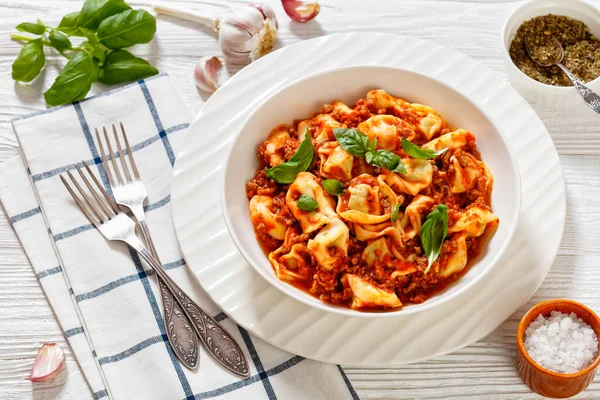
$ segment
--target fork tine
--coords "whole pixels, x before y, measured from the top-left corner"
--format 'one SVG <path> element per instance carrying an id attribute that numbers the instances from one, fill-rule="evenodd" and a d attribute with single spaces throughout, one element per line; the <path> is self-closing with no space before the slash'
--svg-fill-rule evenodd
<path id="1" fill-rule="evenodd" d="M 76 164 L 76 168 L 80 176 L 92 195 L 96 200 L 97 204 L 101 207 L 104 212 L 104 215 L 108 216 L 112 216 L 111 210 L 109 209 L 110 203 L 108 206 L 106 203 L 100 196 L 97 192 L 91 185 L 88 179 L 84 176 L 83 172 L 80 167 Z M 88 173 L 92 171 L 88 171 Z M 94 174 L 89 174 L 92 175 Z"/>
<path id="2" fill-rule="evenodd" d="M 113 122 L 112 126 L 115 139 L 122 166 L 127 182 L 131 182 L 132 181 L 128 166 L 127 165 L 122 149 L 115 124 Z"/>
<path id="3" fill-rule="evenodd" d="M 138 170 L 133 156 L 132 151 L 129 144 L 127 135 L 122 122 L 120 122 L 120 125 L 124 140 L 125 146 L 126 146 L 126 150 L 129 156 L 130 162 L 134 175 L 136 179 L 140 180 L 140 178 Z"/>
<path id="4" fill-rule="evenodd" d="M 98 228 L 99 221 L 91 212 L 85 202 L 80 199 L 75 193 L 68 182 L 66 180 L 63 175 L 59 175 L 59 177 L 79 207 L 83 212 L 91 223 L 97 228 Z"/>
<path id="5" fill-rule="evenodd" d="M 118 167 L 115 158 L 110 142 L 107 131 L 105 127 L 103 127 L 103 131 L 106 142 L 111 159 L 112 165 L 118 180 L 119 184 L 123 185 L 123 181 Z"/>
<path id="6" fill-rule="evenodd" d="M 101 160 L 109 180 L 111 186 L 115 186 L 115 184 L 111 171 L 106 154 L 104 150 L 103 142 L 100 138 L 100 136 L 97 128 L 95 128 L 95 132 L 101 155 Z"/>
<path id="7" fill-rule="evenodd" d="M 97 205 L 93 204 L 92 198 L 82 188 L 73 175 L 68 169 L 67 174 L 73 184 L 77 189 L 83 200 L 87 206 L 90 214 L 94 216 L 96 220 L 100 223 L 104 223 L 106 219 L 101 210 L 99 210 Z"/>
<path id="8" fill-rule="evenodd" d="M 91 177 L 94 182 L 104 197 L 111 209 L 113 215 L 119 213 L 119 208 L 114 200 L 107 192 L 99 181 L 97 177 L 92 172 L 88 164 L 83 160 L 82 163 Z"/>

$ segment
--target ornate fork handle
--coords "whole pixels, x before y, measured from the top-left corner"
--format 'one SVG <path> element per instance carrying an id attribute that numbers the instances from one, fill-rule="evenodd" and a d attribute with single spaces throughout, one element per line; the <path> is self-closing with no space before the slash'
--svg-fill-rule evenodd
<path id="1" fill-rule="evenodd" d="M 590 88 L 582 82 L 574 75 L 561 63 L 557 64 L 569 78 L 573 83 L 578 92 L 588 106 L 594 111 L 600 115 L 600 96 L 597 94 Z"/>
<path id="2" fill-rule="evenodd" d="M 160 277 L 157 278 L 163 302 L 165 325 L 169 341 L 174 351 L 182 362 L 191 369 L 195 368 L 198 363 L 198 340 L 194 328 L 190 325 L 194 322 L 186 316 L 182 311 L 181 307 L 174 299 L 174 295 Z M 139 210 L 132 210 L 138 221 L 140 229 L 150 252 L 154 258 L 159 259 L 147 225 L 144 216 L 143 207 Z"/>
<path id="3" fill-rule="evenodd" d="M 248 377 L 250 373 L 247 360 L 242 350 L 235 340 L 221 325 L 208 315 L 181 290 L 178 286 L 162 269 L 160 264 L 138 238 L 132 236 L 125 240 L 153 269 L 158 276 L 162 279 L 167 289 L 173 293 L 175 301 L 180 305 L 183 312 L 193 324 L 193 326 L 198 336 L 212 357 L 218 362 L 230 371 L 243 377 Z"/>

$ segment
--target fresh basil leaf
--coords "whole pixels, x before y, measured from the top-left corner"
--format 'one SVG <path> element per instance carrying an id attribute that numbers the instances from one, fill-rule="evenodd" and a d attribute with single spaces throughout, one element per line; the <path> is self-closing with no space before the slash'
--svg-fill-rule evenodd
<path id="1" fill-rule="evenodd" d="M 375 138 L 370 142 L 369 143 L 367 151 L 371 151 L 371 152 L 376 150 L 377 144 L 377 139 Z"/>
<path id="2" fill-rule="evenodd" d="M 390 171 L 393 172 L 404 174 L 407 174 L 408 171 L 406 169 L 400 158 L 400 161 L 396 168 Z"/>
<path id="3" fill-rule="evenodd" d="M 307 195 L 304 194 L 300 196 L 300 197 L 297 201 L 297 205 L 302 211 L 311 212 L 316 210 L 319 206 L 315 199 Z"/>
<path id="4" fill-rule="evenodd" d="M 60 22 L 57 28 L 55 28 L 70 36 L 75 35 L 78 31 L 78 19 L 80 12 L 76 11 L 68 14 L 63 17 Z"/>
<path id="5" fill-rule="evenodd" d="M 325 190 L 328 193 L 335 196 L 339 196 L 343 194 L 345 190 L 342 183 L 338 180 L 334 179 L 327 179 L 322 182 L 322 186 Z"/>
<path id="6" fill-rule="evenodd" d="M 21 50 L 19 55 L 12 65 L 12 78 L 17 81 L 26 82 L 32 81 L 41 71 L 45 64 L 45 59 L 42 38 L 32 40 L 25 44 Z"/>
<path id="7" fill-rule="evenodd" d="M 110 49 L 121 49 L 137 44 L 148 43 L 153 37 L 156 30 L 156 20 L 151 14 L 144 10 L 128 10 L 105 19 L 98 27 L 97 35 L 100 42 Z"/>
<path id="8" fill-rule="evenodd" d="M 400 163 L 401 165 L 401 160 L 399 156 L 392 152 L 387 150 L 377 150 L 373 151 L 366 152 L 365 158 L 366 162 L 371 165 L 387 169 L 393 171 Z"/>
<path id="9" fill-rule="evenodd" d="M 368 137 L 358 130 L 354 129 L 340 128 L 334 128 L 333 131 L 336 139 L 342 148 L 353 156 L 364 159 L 367 152 L 375 150 L 376 146 L 376 139 L 370 142 L 369 141 Z"/>
<path id="10" fill-rule="evenodd" d="M 276 183 L 287 184 L 292 183 L 298 173 L 306 171 L 312 163 L 314 156 L 314 149 L 311 137 L 307 129 L 305 137 L 295 154 L 291 157 L 289 161 L 280 164 L 274 167 L 265 169 L 267 176 L 278 182 Z"/>
<path id="11" fill-rule="evenodd" d="M 430 159 L 435 158 L 445 153 L 449 149 L 447 148 L 438 151 L 434 151 L 429 149 L 424 149 L 402 137 L 402 147 L 407 154 L 412 157 L 416 159 Z"/>
<path id="12" fill-rule="evenodd" d="M 83 99 L 89 90 L 92 84 L 98 77 L 99 67 L 89 54 L 85 51 L 80 51 L 73 56 L 65 66 L 49 90 L 44 93 L 45 100 L 50 105 L 55 106 L 64 104 Z"/>
<path id="13" fill-rule="evenodd" d="M 72 46 L 71 42 L 66 34 L 56 29 L 52 29 L 48 35 L 51 45 L 60 52 L 71 48 Z"/>
<path id="14" fill-rule="evenodd" d="M 90 50 L 90 51 L 99 44 L 99 42 L 95 32 L 91 30 L 84 28 L 79 27 L 81 28 L 78 28 L 78 36 L 86 37 L 88 40 L 81 45 L 87 45 Z"/>
<path id="15" fill-rule="evenodd" d="M 96 47 L 91 53 L 92 57 L 98 61 L 98 66 L 102 66 L 104 65 L 107 53 L 101 48 L 100 47 Z"/>
<path id="16" fill-rule="evenodd" d="M 400 205 L 401 204 L 397 203 L 392 210 L 391 216 L 391 220 L 392 224 L 396 222 L 397 221 L 399 216 Z"/>
<path id="17" fill-rule="evenodd" d="M 26 32 L 39 35 L 43 34 L 45 31 L 45 25 L 37 23 L 34 23 L 24 22 L 16 26 L 17 31 Z"/>
<path id="18" fill-rule="evenodd" d="M 445 238 L 446 238 L 448 231 L 448 207 L 440 203 L 427 217 L 426 221 L 422 226 L 420 232 L 421 241 L 423 249 L 428 259 L 428 266 L 424 272 L 426 274 L 428 273 L 432 265 L 439 256 Z"/>
<path id="19" fill-rule="evenodd" d="M 125 82 L 134 81 L 148 77 L 157 74 L 158 70 L 150 65 L 147 61 L 137 57 L 125 50 L 117 50 L 108 54 L 100 71 L 99 80 L 106 84 L 115 84 Z"/>
<path id="20" fill-rule="evenodd" d="M 86 0 L 79 14 L 78 19 L 77 26 L 92 30 L 97 30 L 102 21 L 109 17 L 130 9 L 132 8 L 122 0 Z"/>

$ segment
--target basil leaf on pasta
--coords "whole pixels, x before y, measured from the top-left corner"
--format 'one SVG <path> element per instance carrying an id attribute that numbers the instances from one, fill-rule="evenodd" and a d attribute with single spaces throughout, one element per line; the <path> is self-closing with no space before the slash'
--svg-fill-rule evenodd
<path id="1" fill-rule="evenodd" d="M 394 223 L 398 220 L 399 214 L 400 204 L 398 203 L 393 207 L 391 215 L 391 222 Z"/>
<path id="2" fill-rule="evenodd" d="M 305 137 L 295 154 L 291 157 L 289 161 L 280 164 L 274 167 L 265 169 L 266 175 L 277 182 L 277 183 L 286 184 L 292 183 L 298 173 L 306 171 L 312 163 L 314 156 L 314 150 L 311 137 L 307 129 Z"/>
<path id="3" fill-rule="evenodd" d="M 297 201 L 297 206 L 303 211 L 309 212 L 314 211 L 319 208 L 319 206 L 315 199 L 307 195 L 304 194 L 300 196 L 300 197 Z"/>
<path id="4" fill-rule="evenodd" d="M 435 158 L 445 153 L 449 148 L 445 148 L 438 151 L 434 151 L 429 149 L 424 149 L 402 137 L 402 147 L 405 152 L 410 156 L 416 159 L 430 159 Z"/>
<path id="5" fill-rule="evenodd" d="M 402 162 L 401 158 L 393 152 L 386 150 L 378 150 L 366 153 L 365 158 L 368 164 L 380 167 L 385 168 L 392 172 L 397 172 L 405 174 L 408 173 Z"/>
<path id="6" fill-rule="evenodd" d="M 442 246 L 448 232 L 448 207 L 443 204 L 439 204 L 427 217 L 426 221 L 422 226 L 420 232 L 421 241 L 423 249 L 428 259 L 428 265 L 424 273 L 427 274 L 435 260 L 439 257 Z"/>
<path id="7" fill-rule="evenodd" d="M 368 137 L 361 132 L 355 129 L 339 128 L 334 128 L 333 131 L 336 139 L 342 148 L 353 156 L 360 158 L 365 158 L 365 154 L 370 151 L 374 151 L 376 147 L 376 139 L 370 142 L 369 141 Z"/>
<path id="8" fill-rule="evenodd" d="M 327 179 L 322 182 L 322 186 L 325 190 L 328 193 L 335 196 L 339 196 L 343 194 L 345 190 L 342 183 L 338 180 L 334 179 Z"/>

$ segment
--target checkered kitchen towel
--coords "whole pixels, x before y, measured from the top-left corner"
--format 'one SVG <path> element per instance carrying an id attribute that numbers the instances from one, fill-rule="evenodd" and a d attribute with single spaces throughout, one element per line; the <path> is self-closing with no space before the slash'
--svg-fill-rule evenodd
<path id="1" fill-rule="evenodd" d="M 111 397 L 117 399 L 262 399 L 333 399 L 358 398 L 341 367 L 307 360 L 272 347 L 251 335 L 231 321 L 213 304 L 195 283 L 185 267 L 172 225 L 169 193 L 175 156 L 181 145 L 190 117 L 167 76 L 162 75 L 89 99 L 14 120 L 13 124 L 23 155 L 0 165 L 0 198 L 96 398 Z M 148 223 L 165 269 L 189 295 L 221 321 L 243 346 L 251 361 L 251 377 L 242 380 L 223 370 L 202 350 L 199 369 L 190 371 L 180 365 L 169 346 L 161 313 L 161 301 L 153 273 L 142 263 L 134 252 L 122 244 L 108 242 L 89 224 L 59 180 L 59 175 L 81 160 L 86 160 L 106 182 L 92 129 L 123 120 L 143 180 L 149 192 L 149 203 L 146 208 Z"/>

